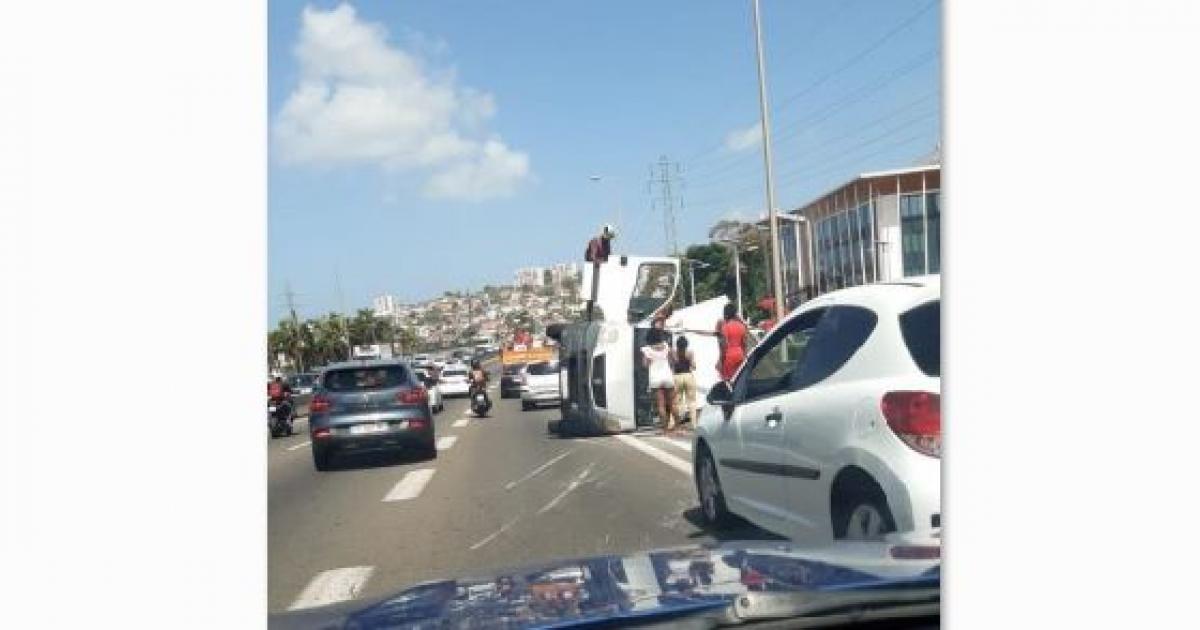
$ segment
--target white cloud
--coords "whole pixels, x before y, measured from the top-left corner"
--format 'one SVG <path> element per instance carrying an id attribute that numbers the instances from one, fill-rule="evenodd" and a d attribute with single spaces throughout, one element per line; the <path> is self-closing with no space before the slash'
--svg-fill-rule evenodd
<path id="1" fill-rule="evenodd" d="M 415 172 L 426 178 L 425 193 L 430 197 L 476 201 L 510 195 L 530 176 L 529 155 L 509 148 L 497 135 L 487 133 L 487 124 L 497 111 L 493 95 L 459 84 L 452 69 L 427 67 L 422 57 L 389 45 L 383 26 L 361 21 L 352 6 L 344 4 L 328 11 L 305 7 L 300 36 L 294 50 L 302 76 L 277 115 L 273 127 L 275 146 L 282 161 L 289 164 L 330 165 L 372 164 L 392 172 Z"/>
<path id="2" fill-rule="evenodd" d="M 745 129 L 735 130 L 726 135 L 725 144 L 727 149 L 733 152 L 740 152 L 761 145 L 761 126 L 758 122 Z"/>

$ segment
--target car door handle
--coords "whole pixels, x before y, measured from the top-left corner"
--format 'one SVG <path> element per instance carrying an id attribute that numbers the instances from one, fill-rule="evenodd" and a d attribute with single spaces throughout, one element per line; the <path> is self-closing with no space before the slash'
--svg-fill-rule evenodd
<path id="1" fill-rule="evenodd" d="M 783 415 L 779 408 L 775 408 L 772 413 L 765 416 L 765 423 L 769 428 L 773 428 L 782 423 Z"/>

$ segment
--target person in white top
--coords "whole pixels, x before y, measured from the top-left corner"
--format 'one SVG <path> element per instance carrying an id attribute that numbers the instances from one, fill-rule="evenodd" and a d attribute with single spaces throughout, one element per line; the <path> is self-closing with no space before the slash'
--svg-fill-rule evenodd
<path id="1" fill-rule="evenodd" d="M 648 387 L 650 391 L 655 393 L 660 418 L 668 432 L 674 431 L 674 376 L 669 360 L 670 349 L 668 345 L 666 331 L 657 325 L 649 331 L 648 340 L 649 344 L 641 348 L 643 356 L 643 363 L 648 367 Z"/>

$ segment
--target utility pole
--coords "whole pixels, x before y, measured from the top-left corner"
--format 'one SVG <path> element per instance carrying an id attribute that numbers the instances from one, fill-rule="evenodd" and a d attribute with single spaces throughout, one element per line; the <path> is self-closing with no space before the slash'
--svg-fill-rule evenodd
<path id="1" fill-rule="evenodd" d="M 759 0 L 753 0 L 753 11 L 757 58 L 759 97 L 767 206 L 770 230 L 771 276 L 775 307 L 775 322 L 781 322 L 785 314 L 782 283 L 781 260 L 779 249 L 779 229 L 775 199 L 770 138 L 770 122 L 767 96 L 766 75 L 763 48 Z"/>
<path id="2" fill-rule="evenodd" d="M 650 179 L 648 183 L 649 188 L 658 187 L 659 196 L 657 203 L 652 200 L 652 204 L 661 206 L 664 222 L 664 232 L 668 254 L 678 255 L 678 245 L 674 199 L 672 186 L 678 183 L 679 173 L 679 164 L 670 162 L 664 154 L 658 162 L 650 167 Z M 655 167 L 658 169 L 656 174 Z"/>

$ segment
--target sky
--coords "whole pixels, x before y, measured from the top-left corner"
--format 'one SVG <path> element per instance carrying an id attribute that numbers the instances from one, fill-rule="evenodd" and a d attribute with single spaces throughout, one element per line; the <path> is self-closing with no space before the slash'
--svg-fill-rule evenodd
<path id="1" fill-rule="evenodd" d="M 581 260 L 586 242 L 605 222 L 618 225 L 614 253 L 661 255 L 668 251 L 659 187 L 649 186 L 651 167 L 664 156 L 672 165 L 677 237 L 680 247 L 707 242 L 708 228 L 723 218 L 752 219 L 766 212 L 752 9 L 750 0 L 614 0 L 602 1 L 398 0 L 346 3 L 272 0 L 268 6 L 268 306 L 272 323 L 286 315 L 289 287 L 301 318 L 370 307 L 373 296 L 388 293 L 410 303 L 448 292 L 511 282 L 517 268 Z M 941 142 L 941 3 L 937 0 L 761 0 L 777 206 L 790 210 L 863 172 L 912 165 Z"/>

